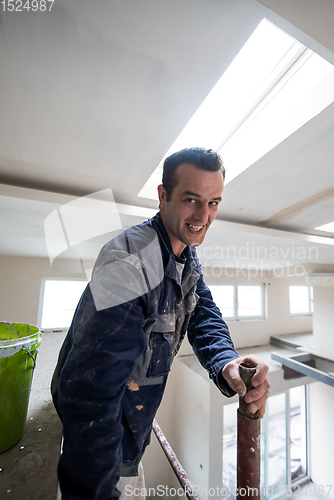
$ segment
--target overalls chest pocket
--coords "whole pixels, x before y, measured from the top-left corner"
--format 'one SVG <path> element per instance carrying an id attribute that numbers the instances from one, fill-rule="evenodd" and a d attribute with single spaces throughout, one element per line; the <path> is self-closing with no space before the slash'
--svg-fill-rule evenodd
<path id="1" fill-rule="evenodd" d="M 177 354 L 180 348 L 188 328 L 188 327 L 199 297 L 196 293 L 189 293 L 184 299 L 181 307 L 178 312 L 178 315 L 176 321 L 176 325 L 174 337 L 174 345 L 173 358 Z"/>
<path id="2" fill-rule="evenodd" d="M 148 377 L 157 377 L 165 375 L 170 371 L 173 358 L 174 344 L 175 322 L 176 316 L 174 312 L 171 313 L 163 314 L 158 317 L 157 320 L 152 329 L 150 337 L 150 344 L 151 358 L 148 370 Z"/>
<path id="3" fill-rule="evenodd" d="M 196 306 L 199 299 L 199 297 L 195 292 L 193 293 L 189 293 L 185 298 L 183 303 L 185 320 L 183 323 L 181 333 L 181 342 L 186 332 L 190 322 L 190 320 L 194 312 Z"/>
<path id="4" fill-rule="evenodd" d="M 199 297 L 197 293 L 195 291 L 194 293 L 190 293 L 186 296 L 184 300 L 185 306 L 185 310 L 187 315 L 191 316 L 194 311 L 195 308 L 199 299 Z"/>

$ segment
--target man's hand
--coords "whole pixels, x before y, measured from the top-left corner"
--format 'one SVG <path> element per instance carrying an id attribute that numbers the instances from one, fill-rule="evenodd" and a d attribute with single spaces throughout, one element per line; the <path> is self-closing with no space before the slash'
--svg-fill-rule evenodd
<path id="1" fill-rule="evenodd" d="M 251 413 L 255 413 L 258 411 L 259 418 L 263 418 L 265 411 L 265 406 L 266 400 L 269 396 L 269 391 L 270 385 L 267 379 L 267 373 L 269 368 L 257 355 L 251 355 L 244 358 L 238 358 L 226 364 L 222 370 L 222 374 L 225 379 L 231 388 L 237 392 L 240 396 L 244 396 L 246 393 L 246 387 L 239 374 L 239 364 L 243 361 L 252 361 L 256 366 L 256 372 L 251 379 L 251 383 L 254 388 L 246 394 L 245 400 L 249 405 L 248 409 Z"/>

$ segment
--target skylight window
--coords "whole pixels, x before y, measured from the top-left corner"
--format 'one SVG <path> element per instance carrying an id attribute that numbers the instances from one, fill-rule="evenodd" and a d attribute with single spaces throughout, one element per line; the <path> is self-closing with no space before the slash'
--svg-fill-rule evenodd
<path id="1" fill-rule="evenodd" d="M 334 233 L 334 221 L 317 227 L 315 229 L 323 231 L 330 232 Z"/>
<path id="2" fill-rule="evenodd" d="M 157 186 L 161 181 L 162 167 L 164 159 L 174 152 L 186 147 L 197 146 L 214 149 L 221 154 L 227 171 L 225 185 L 237 176 L 334 101 L 334 73 L 332 65 L 273 24 L 264 18 L 244 46 L 170 148 L 139 194 L 139 197 L 157 199 Z"/>

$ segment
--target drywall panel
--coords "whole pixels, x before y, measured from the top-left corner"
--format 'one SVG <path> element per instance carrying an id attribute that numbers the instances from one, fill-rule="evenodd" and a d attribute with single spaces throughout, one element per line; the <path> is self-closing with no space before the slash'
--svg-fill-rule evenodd
<path id="1" fill-rule="evenodd" d="M 314 332 L 315 342 L 320 352 L 323 351 L 334 358 L 334 288 L 314 287 Z"/>
<path id="2" fill-rule="evenodd" d="M 207 500 L 208 496 L 210 467 L 210 387 L 209 382 L 200 375 L 196 373 L 179 360 L 176 360 L 173 366 L 173 370 L 172 374 L 173 378 L 178 384 L 174 392 L 174 402 L 171 417 L 173 423 L 170 442 L 174 450 L 186 472 L 190 480 L 199 490 L 198 495 L 203 500 Z M 174 487 L 177 487 L 177 482 L 175 477 L 172 478 Z M 214 388 L 217 392 L 219 396 L 218 389 Z"/>
<path id="3" fill-rule="evenodd" d="M 155 497 L 164 496 L 166 491 L 173 485 L 173 479 L 174 473 L 153 431 L 152 431 L 150 444 L 147 448 L 142 461 L 144 469 L 145 479 L 145 486 L 147 490 L 147 496 Z M 169 377 L 163 399 L 156 415 L 156 419 L 164 434 L 170 444 L 174 443 L 174 435 L 175 423 L 172 417 L 173 413 L 174 399 L 178 381 L 172 371 Z"/>
<path id="4" fill-rule="evenodd" d="M 324 485 L 324 492 L 327 498 L 334 499 L 333 482 L 333 460 L 334 438 L 333 426 L 334 408 L 334 388 L 319 382 L 309 386 L 309 400 L 310 444 L 310 474 L 313 481 L 318 485 Z M 329 486 L 325 485 L 332 485 L 331 491 L 329 491 Z"/>
<path id="5" fill-rule="evenodd" d="M 334 388 L 319 382 L 309 387 L 310 436 L 310 458 L 311 478 L 318 485 L 333 485 L 333 459 L 334 437 L 333 429 L 334 407 Z M 326 356 L 334 357 L 334 288 L 330 288 L 314 287 L 314 330 L 315 344 L 319 353 L 323 353 Z M 334 491 L 330 491 L 329 497 L 334 499 Z M 325 486 L 326 495 L 329 489 Z"/>

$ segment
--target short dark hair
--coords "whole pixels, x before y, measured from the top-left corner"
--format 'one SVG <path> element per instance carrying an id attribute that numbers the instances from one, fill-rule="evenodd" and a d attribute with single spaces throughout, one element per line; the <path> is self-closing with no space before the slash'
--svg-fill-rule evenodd
<path id="1" fill-rule="evenodd" d="M 222 159 L 216 152 L 211 149 L 207 149 L 195 147 L 193 148 L 187 148 L 174 153 L 165 159 L 163 166 L 162 184 L 167 194 L 167 201 L 169 201 L 174 187 L 178 184 L 178 179 L 176 171 L 181 164 L 190 164 L 200 169 L 214 172 L 215 171 L 222 170 L 223 179 L 225 179 L 225 168 Z"/>

